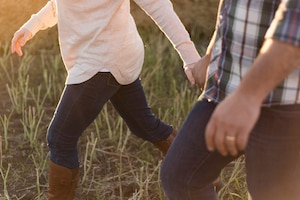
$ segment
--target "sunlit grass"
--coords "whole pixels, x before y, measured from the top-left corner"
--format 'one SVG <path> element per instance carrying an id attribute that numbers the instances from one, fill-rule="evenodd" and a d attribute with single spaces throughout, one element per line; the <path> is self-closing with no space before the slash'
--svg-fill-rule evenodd
<path id="1" fill-rule="evenodd" d="M 0 185 L 0 199 L 45 199 L 47 187 L 47 169 L 48 151 L 46 145 L 46 131 L 64 85 L 66 74 L 56 43 L 49 49 L 36 50 L 34 41 L 25 50 L 25 55 L 21 58 L 10 54 L 9 44 L 1 44 L 0 49 L 0 92 L 1 96 L 0 111 L 0 165 L 1 178 Z M 113 108 L 111 104 L 107 103 L 95 121 L 90 125 L 81 138 L 78 145 L 79 149 L 81 179 L 77 190 L 76 199 L 125 200 L 166 200 L 160 184 L 159 175 L 160 166 L 163 158 L 160 152 L 149 143 L 137 138 L 131 134 L 123 121 Z M 145 62 L 141 77 L 148 101 L 154 113 L 167 123 L 179 128 L 186 115 L 193 105 L 198 97 L 199 91 L 188 83 L 182 69 L 182 62 L 166 38 L 159 32 L 154 32 L 150 35 L 141 31 L 145 44 L 146 55 Z M 220 199 L 232 200 L 241 199 L 247 199 L 247 192 L 245 183 L 244 160 L 240 158 L 225 169 L 221 176 L 225 183 L 225 187 L 219 193 Z M 197 47 L 201 53 L 205 50 L 205 44 Z M 196 28 L 192 35 L 197 35 Z M 199 44 L 199 39 L 195 38 L 196 43 Z"/>

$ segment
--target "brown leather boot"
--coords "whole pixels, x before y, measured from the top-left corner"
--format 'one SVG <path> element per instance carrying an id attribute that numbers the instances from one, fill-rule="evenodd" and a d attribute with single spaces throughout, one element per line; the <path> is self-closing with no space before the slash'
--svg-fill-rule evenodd
<path id="1" fill-rule="evenodd" d="M 166 155 L 166 154 L 177 133 L 177 132 L 174 128 L 173 130 L 166 140 L 161 141 L 154 143 L 153 144 L 164 154 L 162 155 Z"/>
<path id="2" fill-rule="evenodd" d="M 49 178 L 48 176 L 49 183 L 48 196 L 48 200 L 73 200 L 74 198 L 77 185 L 79 177 L 79 167 L 74 169 L 69 169 L 62 166 L 56 164 L 51 161 L 49 161 Z"/>

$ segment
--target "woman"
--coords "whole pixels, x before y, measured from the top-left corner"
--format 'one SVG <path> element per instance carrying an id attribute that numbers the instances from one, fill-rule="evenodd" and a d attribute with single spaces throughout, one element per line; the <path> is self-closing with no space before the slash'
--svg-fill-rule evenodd
<path id="1" fill-rule="evenodd" d="M 110 100 L 115 108 L 125 121 L 132 133 L 145 140 L 152 142 L 165 153 L 176 134 L 175 130 L 155 117 L 148 106 L 139 77 L 142 68 L 144 57 L 143 43 L 139 35 L 134 21 L 130 13 L 130 0 L 92 0 L 88 1 L 72 0 L 51 0 L 36 14 L 31 17 L 14 35 L 12 42 L 12 52 L 22 56 L 22 51 L 21 47 L 39 31 L 57 25 L 61 53 L 68 75 L 66 79 L 66 85 L 48 130 L 47 139 L 50 151 L 49 172 L 49 182 L 48 199 L 73 199 L 79 177 L 79 164 L 77 152 L 77 141 L 87 127 L 97 116 L 106 102 Z M 195 47 L 183 25 L 173 9 L 171 2 L 167 0 L 134 0 L 138 5 L 151 17 L 170 40 L 183 60 L 186 74 L 191 83 L 195 83 L 191 74 L 191 70 L 200 57 Z"/>

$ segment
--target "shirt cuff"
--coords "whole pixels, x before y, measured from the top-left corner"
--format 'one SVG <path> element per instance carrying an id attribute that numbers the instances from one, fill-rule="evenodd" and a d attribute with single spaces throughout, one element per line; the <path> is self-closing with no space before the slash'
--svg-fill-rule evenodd
<path id="1" fill-rule="evenodd" d="M 295 0 L 291 0 L 289 1 L 283 1 L 280 5 L 277 10 L 274 18 L 265 36 L 265 38 L 271 38 L 284 42 L 297 46 L 300 46 L 300 2 Z"/>
<path id="2" fill-rule="evenodd" d="M 29 30 L 32 34 L 32 38 L 40 29 L 41 31 L 42 26 L 43 26 L 41 22 L 38 17 L 35 14 L 31 16 L 30 20 L 29 20 L 21 27 L 26 29 Z"/>
<path id="3" fill-rule="evenodd" d="M 182 44 L 177 47 L 177 50 L 180 56 L 184 63 L 184 65 L 187 65 L 192 64 L 198 62 L 201 58 L 198 52 L 195 47 L 193 42 L 189 41 L 191 42 L 186 42 Z"/>

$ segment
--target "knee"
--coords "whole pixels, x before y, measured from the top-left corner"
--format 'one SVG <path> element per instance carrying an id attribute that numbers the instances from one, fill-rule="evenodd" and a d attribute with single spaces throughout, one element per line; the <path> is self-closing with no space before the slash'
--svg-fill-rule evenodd
<path id="1" fill-rule="evenodd" d="M 64 145 L 58 144 L 62 142 L 62 140 L 57 133 L 57 131 L 55 131 L 54 127 L 50 125 L 47 131 L 46 139 L 47 141 L 47 145 L 50 152 L 50 160 L 51 160 L 56 163 L 59 164 L 56 158 L 60 156 L 63 149 L 59 148 Z"/>
<path id="2" fill-rule="evenodd" d="M 56 129 L 52 126 L 51 125 L 48 129 L 46 139 L 47 139 L 47 143 L 50 153 L 50 160 L 55 163 L 62 166 L 72 169 L 78 167 L 79 163 L 78 159 L 77 142 L 77 138 L 73 138 L 68 136 L 64 134 L 60 131 Z"/>
<path id="3" fill-rule="evenodd" d="M 55 131 L 55 129 L 53 125 L 54 124 L 50 124 L 50 126 L 48 127 L 46 136 L 47 144 L 51 151 L 51 148 L 54 146 L 56 146 L 56 143 L 59 142 L 60 139 L 58 137 L 57 131 Z"/>
<path id="4" fill-rule="evenodd" d="M 51 126 L 52 125 L 50 125 L 47 130 L 46 138 L 48 147 L 50 145 L 48 144 L 53 144 L 54 140 L 53 135 L 53 131 L 51 130 L 53 130 Z"/>
<path id="5" fill-rule="evenodd" d="M 211 183 L 210 178 L 206 177 L 202 172 L 201 176 L 194 170 L 191 167 L 187 162 L 182 161 L 182 159 L 178 158 L 178 154 L 172 152 L 172 148 L 167 154 L 162 164 L 160 174 L 161 181 L 163 189 L 166 195 L 170 200 L 194 199 L 217 199 L 214 187 Z"/>
<path id="6" fill-rule="evenodd" d="M 71 134 L 70 133 L 63 130 L 54 126 L 50 126 L 48 129 L 46 138 L 47 140 L 48 147 L 52 150 L 58 151 L 69 152 L 76 151 L 77 149 L 77 142 L 79 138 L 75 135 Z"/>

